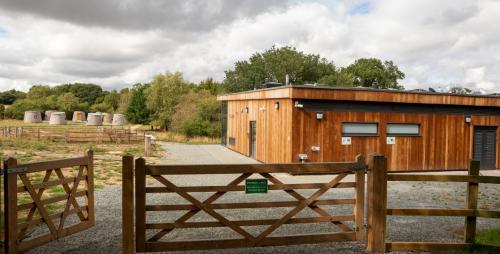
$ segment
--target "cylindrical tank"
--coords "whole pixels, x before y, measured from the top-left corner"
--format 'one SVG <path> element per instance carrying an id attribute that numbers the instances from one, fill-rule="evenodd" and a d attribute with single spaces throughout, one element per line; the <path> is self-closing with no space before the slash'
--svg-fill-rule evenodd
<path id="1" fill-rule="evenodd" d="M 81 111 L 74 111 L 73 114 L 72 121 L 77 122 L 79 122 L 86 121 L 86 117 L 85 112 Z"/>
<path id="2" fill-rule="evenodd" d="M 45 119 L 43 120 L 48 121 L 50 120 L 50 117 L 51 113 L 56 112 L 58 111 L 54 110 L 46 110 L 45 113 Z"/>
<path id="3" fill-rule="evenodd" d="M 99 113 L 89 113 L 87 117 L 87 125 L 94 125 L 98 126 L 102 125 L 102 121 L 103 119 L 101 114 Z"/>
<path id="4" fill-rule="evenodd" d="M 42 121 L 41 113 L 38 111 L 34 111 L 34 110 L 32 111 L 26 111 L 24 114 L 24 123 L 38 123 Z"/>
<path id="5" fill-rule="evenodd" d="M 112 125 L 120 126 L 122 125 L 126 125 L 127 123 L 127 122 L 126 118 L 124 114 L 116 114 L 113 116 L 113 120 Z"/>
<path id="6" fill-rule="evenodd" d="M 113 114 L 111 113 L 102 113 L 103 117 L 103 123 L 110 124 L 113 122 Z"/>
<path id="7" fill-rule="evenodd" d="M 64 125 L 67 123 L 66 120 L 66 116 L 65 112 L 53 112 L 50 114 L 50 118 L 49 123 L 51 125 Z"/>

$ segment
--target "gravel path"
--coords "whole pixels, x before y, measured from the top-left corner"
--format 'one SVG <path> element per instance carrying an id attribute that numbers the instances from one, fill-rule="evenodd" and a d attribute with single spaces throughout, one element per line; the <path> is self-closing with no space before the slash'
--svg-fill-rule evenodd
<path id="1" fill-rule="evenodd" d="M 96 226 L 86 231 L 55 241 L 29 252 L 31 253 L 121 253 L 121 186 L 109 186 L 96 192 Z M 463 207 L 465 200 L 465 183 L 427 183 L 397 182 L 389 184 L 388 207 L 451 207 L 458 208 Z M 410 217 L 388 216 L 388 239 L 402 241 L 460 241 L 464 219 L 460 217 Z M 211 163 L 250 163 L 255 161 L 217 146 L 199 146 L 172 144 L 163 144 L 167 151 L 170 163 L 196 163 L 201 159 L 215 161 Z M 184 252 L 179 253 L 346 253 L 363 253 L 364 244 L 358 242 L 339 242 L 335 243 L 258 248 Z M 189 230 L 174 230 L 162 240 L 170 240 L 197 239 L 219 237 L 227 238 L 235 236 L 230 230 L 217 228 L 208 230 L 199 230 L 194 233 Z M 229 193 L 217 201 L 221 203 L 230 202 L 272 201 L 276 200 L 287 201 L 295 200 L 282 191 L 272 191 L 267 194 L 246 195 L 241 193 Z M 205 185 L 226 184 L 237 175 L 218 175 L 209 177 L 203 176 L 178 176 L 170 178 L 176 185 Z M 500 209 L 500 187 L 483 183 L 480 188 L 480 207 L 495 209 Z M 275 235 L 320 232 L 336 230 L 333 226 L 320 224 L 301 224 L 297 225 L 289 225 L 278 231 Z M 230 220 L 268 218 L 270 209 L 251 209 L 238 211 L 218 210 Z M 286 174 L 279 174 L 275 176 L 286 183 L 303 182 L 325 182 L 331 180 L 332 176 L 290 176 Z M 148 197 L 147 204 L 188 203 L 174 194 L 153 194 Z M 181 216 L 180 212 L 158 213 L 148 214 L 148 221 L 171 221 Z M 336 189 L 326 193 L 322 198 L 350 198 L 354 193 L 349 189 Z M 500 226 L 500 220 L 486 219 L 478 219 L 478 230 Z M 348 214 L 352 206 L 333 206 L 325 209 L 334 214 Z M 285 214 L 290 208 L 275 209 L 271 213 L 277 218 Z M 211 220 L 207 215 L 202 214 L 192 217 L 192 221 Z M 262 227 L 246 227 L 250 232 L 255 233 L 262 231 Z M 305 216 L 314 215 L 310 210 L 305 210 L 299 214 Z M 194 197 L 200 199 L 206 198 L 208 194 L 200 193 Z M 487 171 L 488 174 L 500 175 L 500 171 Z M 311 191 L 298 191 L 303 195 L 311 195 Z M 352 181 L 351 177 L 345 181 Z"/>

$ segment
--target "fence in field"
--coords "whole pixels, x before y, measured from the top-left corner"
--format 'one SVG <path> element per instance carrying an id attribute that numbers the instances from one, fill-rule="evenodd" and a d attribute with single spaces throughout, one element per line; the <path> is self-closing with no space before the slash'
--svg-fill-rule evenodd
<path id="1" fill-rule="evenodd" d="M 340 241 L 359 240 L 364 239 L 363 224 L 365 172 L 366 166 L 363 157 L 359 156 L 352 162 L 293 164 L 257 164 L 235 165 L 148 165 L 143 158 L 135 159 L 135 170 L 132 156 L 124 156 L 123 163 L 123 253 L 162 251 L 213 249 L 314 243 Z M 242 238 L 177 241 L 161 240 L 168 234 L 178 229 L 195 230 L 214 227 L 227 229 L 236 233 Z M 264 201 L 220 203 L 216 201 L 228 193 L 240 192 L 250 192 L 249 188 L 257 192 L 282 190 L 296 201 Z M 338 227 L 341 232 L 278 236 L 270 236 L 285 224 L 324 223 Z M 223 176 L 236 177 L 229 184 L 217 186 L 179 186 L 171 179 L 181 175 L 186 176 L 200 175 L 215 178 Z M 279 179 L 279 173 L 300 173 L 298 172 L 329 173 L 333 175 L 331 180 L 325 183 L 302 183 L 286 184 Z M 278 209 L 285 207 L 293 208 L 280 218 L 272 217 L 280 213 L 269 211 L 268 218 L 260 219 L 232 220 L 219 209 L 230 212 L 245 212 L 240 209 L 260 209 L 265 208 Z M 191 204 L 146 204 L 147 196 L 155 193 L 174 193 L 187 200 Z M 147 214 L 160 211 L 183 211 L 183 215 L 174 221 L 166 222 L 147 222 Z M 326 192 L 339 188 L 354 188 L 354 198 L 319 199 Z M 337 205 L 353 205 L 352 214 L 342 215 L 333 215 L 323 208 Z M 189 221 L 200 213 L 208 214 L 217 221 Z M 265 230 L 257 234 L 252 234 L 244 228 L 249 226 L 265 226 Z M 204 200 L 195 197 L 195 193 L 207 193 L 214 193 Z M 351 173 L 355 175 L 353 182 L 340 182 Z M 299 213 L 308 208 L 316 215 L 311 217 Z M 149 178 L 162 186 L 146 185 Z M 304 190 L 313 190 L 312 195 L 299 194 Z M 135 173 L 135 206 L 134 201 L 134 171 Z M 352 221 L 351 228 L 345 221 Z M 134 246 L 134 227 L 135 229 L 135 249 Z M 258 182 L 265 183 L 258 187 Z M 245 181 L 245 185 L 240 184 Z"/>
<path id="2" fill-rule="evenodd" d="M 19 138 L 29 140 L 45 140 L 65 142 L 89 142 L 98 143 L 105 142 L 124 143 L 143 142 L 146 134 L 145 131 L 132 130 L 129 128 L 116 128 L 102 126 L 98 127 L 92 126 L 86 127 L 71 127 L 67 128 L 61 127 L 0 127 L 0 135 L 7 138 Z"/>
<path id="3" fill-rule="evenodd" d="M 94 197 L 93 174 L 93 154 L 90 150 L 81 157 L 17 165 L 17 159 L 9 158 L 3 161 L 2 172 L 4 176 L 4 239 L 3 243 L 4 253 L 21 253 L 46 243 L 89 228 L 94 226 Z M 63 194 L 47 197 L 46 193 L 54 187 L 61 187 Z M 71 172 L 76 173 L 73 177 L 67 175 Z"/>
<path id="4" fill-rule="evenodd" d="M 387 250 L 420 250 L 453 249 L 469 247 L 475 243 L 476 225 L 476 220 L 478 217 L 489 218 L 500 218 L 500 211 L 478 209 L 478 191 L 480 183 L 500 184 L 500 177 L 484 176 L 479 176 L 479 161 L 471 161 L 469 165 L 468 175 L 444 175 L 387 173 L 387 159 L 381 155 L 373 155 L 369 157 L 368 176 L 368 185 L 367 190 L 368 200 L 367 207 L 368 213 L 367 222 L 368 226 L 367 247 L 368 251 L 383 253 Z M 442 182 L 460 182 L 467 183 L 467 193 L 466 202 L 463 209 L 413 208 L 387 208 L 387 183 L 394 181 L 411 181 Z M 386 216 L 454 216 L 465 217 L 464 241 L 460 243 L 426 242 L 386 242 Z"/>

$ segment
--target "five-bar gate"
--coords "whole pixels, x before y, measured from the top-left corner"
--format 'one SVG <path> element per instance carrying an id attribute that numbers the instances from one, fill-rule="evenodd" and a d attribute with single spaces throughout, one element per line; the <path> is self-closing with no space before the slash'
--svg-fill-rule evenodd
<path id="1" fill-rule="evenodd" d="M 123 253 L 162 251 L 251 247 L 261 246 L 303 244 L 338 241 L 363 240 L 364 189 L 366 165 L 362 156 L 358 156 L 354 162 L 323 163 L 219 165 L 148 165 L 143 158 L 135 159 L 135 169 L 132 156 L 123 156 Z M 162 240 L 177 230 L 198 230 L 202 228 L 226 228 L 237 233 L 238 237 L 220 239 L 216 236 L 211 239 Z M 323 223 L 339 228 L 335 232 L 288 235 L 273 234 L 286 224 Z M 249 179 L 262 179 L 252 186 L 254 192 L 271 191 L 283 191 L 294 201 L 270 201 L 254 200 L 246 203 L 242 193 L 246 190 L 244 182 Z M 193 177 L 197 175 L 213 179 L 219 177 L 234 177 L 227 185 L 208 186 L 204 185 L 190 186 L 176 184 L 175 180 L 180 176 Z M 243 209 L 257 209 L 259 208 L 281 209 L 288 208 L 281 217 L 276 218 L 274 213 L 267 214 L 268 218 L 250 219 L 233 219 L 230 213 Z M 304 173 L 330 173 L 328 182 L 287 183 L 279 178 L 301 178 L 289 174 Z M 176 194 L 189 204 L 151 204 L 147 202 L 153 194 L 167 195 L 167 193 Z M 354 198 L 323 198 L 328 191 L 340 188 L 354 188 Z M 170 221 L 150 221 L 153 212 L 182 211 L 179 217 Z M 348 214 L 331 214 L 326 207 L 336 205 L 350 205 L 354 209 Z M 253 232 L 247 228 L 256 226 L 265 228 L 259 232 Z M 193 219 L 201 213 L 208 215 L 210 219 Z M 233 198 L 225 202 L 217 202 L 232 194 Z M 254 185 L 269 181 L 268 186 L 260 187 Z M 134 200 L 133 176 L 135 171 L 135 205 Z M 305 216 L 304 210 L 308 210 L 315 216 Z M 134 246 L 134 211 L 135 213 L 135 249 Z M 341 181 L 350 175 L 353 180 Z M 199 197 L 198 193 L 205 193 L 204 199 Z M 248 216 L 253 213 L 247 210 Z"/>

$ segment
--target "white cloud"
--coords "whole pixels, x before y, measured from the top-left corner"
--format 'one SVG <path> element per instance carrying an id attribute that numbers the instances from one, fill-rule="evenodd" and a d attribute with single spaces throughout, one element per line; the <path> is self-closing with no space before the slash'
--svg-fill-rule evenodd
<path id="1" fill-rule="evenodd" d="M 245 1 L 246 6 L 253 6 L 251 11 L 239 11 L 230 18 L 218 18 L 228 11 L 229 6 L 235 6 L 233 2 L 219 1 L 211 7 L 203 17 L 187 24 L 157 18 L 152 21 L 142 20 L 138 15 L 131 17 L 137 24 L 130 24 L 123 16 L 131 10 L 121 6 L 116 11 L 124 13 L 105 19 L 81 20 L 85 17 L 68 17 L 57 15 L 51 10 L 35 11 L 31 9 L 21 12 L 4 12 L 0 16 L 0 90 L 13 88 L 26 89 L 32 84 L 42 83 L 91 82 L 102 84 L 108 88 L 120 88 L 138 82 L 146 82 L 158 72 L 182 70 L 187 80 L 198 81 L 209 76 L 222 80 L 226 69 L 231 68 L 235 61 L 246 59 L 256 51 L 262 51 L 274 45 L 290 45 L 309 53 L 317 53 L 341 66 L 347 65 L 361 57 L 376 57 L 385 60 L 393 60 L 406 74 L 406 79 L 401 82 L 409 89 L 460 84 L 475 89 L 500 91 L 500 29 L 496 28 L 500 15 L 500 2 L 491 0 L 471 1 L 410 1 L 392 0 L 370 1 L 305 1 L 295 0 L 278 6 L 275 1 L 267 6 L 265 1 Z M 177 18 L 190 19 L 193 13 L 201 13 L 198 6 L 188 4 L 184 6 Z M 158 15 L 158 11 L 150 11 L 152 15 Z M 204 24 L 210 19 L 210 24 Z"/>

